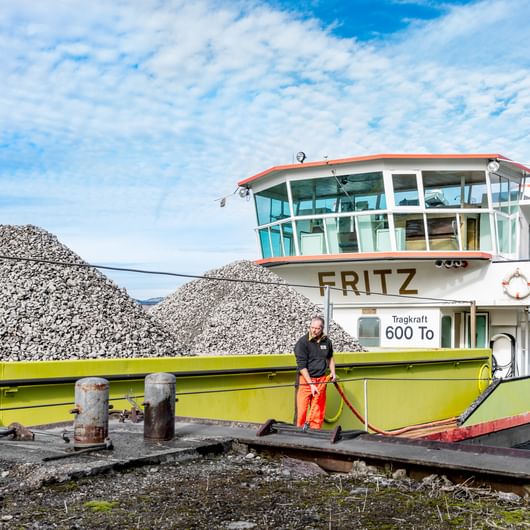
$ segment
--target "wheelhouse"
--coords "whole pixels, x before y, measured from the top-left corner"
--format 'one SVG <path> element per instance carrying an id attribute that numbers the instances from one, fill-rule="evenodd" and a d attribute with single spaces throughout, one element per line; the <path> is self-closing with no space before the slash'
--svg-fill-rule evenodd
<path id="1" fill-rule="evenodd" d="M 460 252 L 481 251 L 505 259 L 529 258 L 529 241 L 520 234 L 528 230 L 528 221 L 524 208 L 527 170 L 499 155 L 475 155 L 464 158 L 447 157 L 397 157 L 393 154 L 359 159 L 349 159 L 318 164 L 296 165 L 275 168 L 239 183 L 253 189 L 257 218 L 257 233 L 262 259 L 305 256 L 428 251 Z"/>

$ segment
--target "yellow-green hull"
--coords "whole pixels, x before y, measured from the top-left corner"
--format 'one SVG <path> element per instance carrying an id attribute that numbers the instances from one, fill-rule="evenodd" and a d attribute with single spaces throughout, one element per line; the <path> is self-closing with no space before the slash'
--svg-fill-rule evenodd
<path id="1" fill-rule="evenodd" d="M 270 418 L 287 422 L 293 422 L 296 373 L 293 355 L 274 355 L 223 356 L 144 359 L 79 360 L 40 362 L 0 362 L 0 425 L 6 426 L 15 421 L 27 425 L 40 425 L 71 420 L 75 380 L 94 375 L 109 378 L 111 399 L 115 409 L 130 409 L 131 405 L 124 396 L 138 396 L 134 400 L 141 404 L 145 374 L 157 372 L 171 372 L 177 376 L 177 416 L 219 420 L 261 423 Z M 348 399 L 363 415 L 367 412 L 369 423 L 385 430 L 452 417 L 461 414 L 488 385 L 491 372 L 491 352 L 485 349 L 345 353 L 336 353 L 337 373 Z M 332 428 L 340 424 L 344 430 L 365 427 L 342 402 L 335 388 L 329 387 L 325 427 Z"/>

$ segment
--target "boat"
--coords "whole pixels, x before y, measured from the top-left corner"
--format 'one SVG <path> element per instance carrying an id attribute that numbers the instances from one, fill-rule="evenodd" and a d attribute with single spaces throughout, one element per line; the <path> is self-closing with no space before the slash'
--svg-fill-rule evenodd
<path id="1" fill-rule="evenodd" d="M 328 393 L 324 430 L 338 432 L 342 429 L 381 434 L 385 438 L 420 438 L 430 442 L 487 444 L 525 450 L 530 446 L 529 316 L 530 292 L 530 194 L 526 191 L 529 167 L 498 154 L 444 155 L 381 155 L 309 162 L 273 167 L 239 182 L 241 197 L 253 195 L 257 222 L 255 229 L 261 253 L 257 263 L 272 270 L 321 307 L 367 348 L 364 352 L 336 352 L 338 385 Z M 296 368 L 293 354 L 238 356 L 67 360 L 43 362 L 0 362 L 0 425 L 54 423 L 71 420 L 73 386 L 80 378 L 97 376 L 111 381 L 110 400 L 122 417 L 133 417 L 140 408 L 133 400 L 143 398 L 144 379 L 151 373 L 167 372 L 177 376 L 178 417 L 269 425 L 291 423 L 295 417 Z"/>

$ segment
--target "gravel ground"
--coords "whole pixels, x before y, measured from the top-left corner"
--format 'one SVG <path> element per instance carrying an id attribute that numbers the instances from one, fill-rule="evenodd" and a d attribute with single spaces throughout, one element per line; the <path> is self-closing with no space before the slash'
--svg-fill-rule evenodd
<path id="1" fill-rule="evenodd" d="M 20 485 L 31 471 L 27 466 L 0 463 L 0 528 L 59 529 L 101 528 L 116 529 L 225 529 L 232 530 L 255 529 L 378 529 L 521 528 L 530 526 L 529 501 L 516 495 L 453 485 L 443 477 L 432 476 L 416 481 L 403 477 L 401 471 L 382 474 L 358 461 L 350 474 L 327 474 L 314 464 L 286 458 L 274 459 L 247 452 L 245 448 L 236 446 L 230 453 L 177 463 L 143 468 L 45 486 L 31 490 Z"/>
<path id="2" fill-rule="evenodd" d="M 203 355 L 291 353 L 298 338 L 307 332 L 311 318 L 322 313 L 322 308 L 314 304 L 307 298 L 290 287 L 281 277 L 269 270 L 252 262 L 243 260 L 233 262 L 219 269 L 208 271 L 204 276 L 248 281 L 225 281 L 200 279 L 185 284 L 150 311 L 175 334 L 180 344 L 185 344 L 188 352 Z M 364 351 L 363 347 L 339 325 L 332 320 L 329 333 L 336 352 Z"/>

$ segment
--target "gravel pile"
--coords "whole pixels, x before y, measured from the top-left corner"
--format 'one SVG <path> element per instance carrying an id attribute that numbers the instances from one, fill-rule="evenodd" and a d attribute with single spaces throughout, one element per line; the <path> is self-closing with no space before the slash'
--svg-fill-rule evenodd
<path id="1" fill-rule="evenodd" d="M 178 343 L 170 332 L 110 280 L 93 268 L 70 267 L 25 261 L 0 259 L 0 361 L 51 360 L 95 358 L 153 357 L 179 355 Z M 80 264 L 84 264 L 83 260 L 58 241 L 56 237 L 42 229 L 30 225 L 24 226 L 0 225 L 0 255 L 34 258 Z"/>
<path id="2" fill-rule="evenodd" d="M 187 352 L 199 355 L 249 354 L 291 353 L 298 338 L 307 331 L 312 316 L 323 313 L 321 309 L 307 298 L 288 286 L 284 280 L 274 273 L 249 261 L 236 261 L 218 269 L 207 272 L 204 276 L 277 283 L 282 285 L 268 285 L 232 281 L 196 280 L 184 285 L 152 309 L 152 313 L 171 329 Z M 363 351 L 362 346 L 336 323 L 332 321 L 329 333 L 336 351 Z"/>

